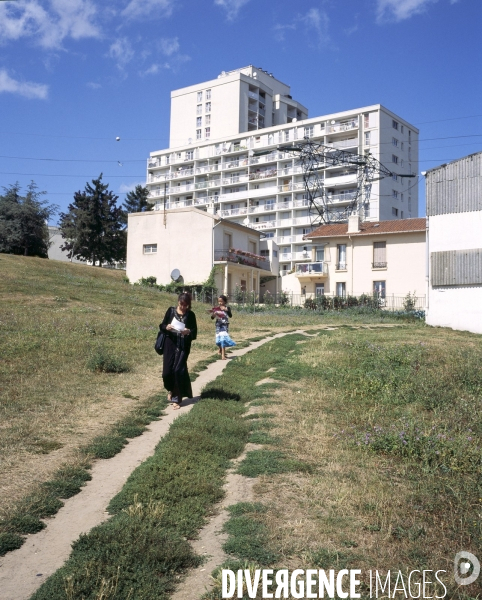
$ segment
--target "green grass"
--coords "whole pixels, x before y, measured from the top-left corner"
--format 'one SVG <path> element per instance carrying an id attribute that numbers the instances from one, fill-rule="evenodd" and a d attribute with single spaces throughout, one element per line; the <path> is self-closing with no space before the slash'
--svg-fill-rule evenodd
<path id="1" fill-rule="evenodd" d="M 246 457 L 240 464 L 237 470 L 238 473 L 247 477 L 257 477 L 260 475 L 269 475 L 292 472 L 307 472 L 312 470 L 312 466 L 304 462 L 287 457 L 283 452 L 265 449 L 248 452 Z"/>

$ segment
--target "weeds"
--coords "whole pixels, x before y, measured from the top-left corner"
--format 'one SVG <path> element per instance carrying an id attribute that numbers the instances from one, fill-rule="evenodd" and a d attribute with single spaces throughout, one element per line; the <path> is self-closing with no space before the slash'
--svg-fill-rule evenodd
<path id="1" fill-rule="evenodd" d="M 100 347 L 93 351 L 87 362 L 87 367 L 91 372 L 106 373 L 121 373 L 128 372 L 130 369 L 129 365 L 120 357 L 112 354 L 104 348 Z"/>

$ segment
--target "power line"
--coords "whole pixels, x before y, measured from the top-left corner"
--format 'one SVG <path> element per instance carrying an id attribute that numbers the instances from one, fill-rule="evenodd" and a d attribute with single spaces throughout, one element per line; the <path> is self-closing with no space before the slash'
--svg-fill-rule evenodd
<path id="1" fill-rule="evenodd" d="M 58 162 L 91 162 L 95 163 L 99 162 L 108 163 L 113 163 L 117 164 L 120 162 L 118 160 L 92 159 L 67 159 L 45 158 L 26 157 L 10 156 L 6 156 L 0 155 L 0 158 L 12 159 L 29 160 L 45 161 Z M 123 160 L 122 163 L 142 162 L 146 162 L 147 159 L 133 159 L 129 160 Z"/>
<path id="2" fill-rule="evenodd" d="M 43 173 L 45 174 L 33 173 L 35 174 L 12 172 L 0 172 L 0 174 L 17 175 L 27 176 L 32 177 L 69 177 L 76 178 L 80 177 L 85 178 L 94 178 L 99 176 L 97 175 L 77 175 L 55 174 L 49 174 Z M 103 174 L 103 177 L 110 178 L 125 178 L 129 177 L 134 178 L 140 178 L 145 176 L 137 175 L 107 175 Z"/>

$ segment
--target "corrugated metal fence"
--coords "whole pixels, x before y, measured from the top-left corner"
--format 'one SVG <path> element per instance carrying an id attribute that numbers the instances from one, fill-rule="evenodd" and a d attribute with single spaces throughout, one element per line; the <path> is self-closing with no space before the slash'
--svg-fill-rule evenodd
<path id="1" fill-rule="evenodd" d="M 427 216 L 476 211 L 482 210 L 482 151 L 455 161 L 449 164 L 441 166 L 427 172 L 426 177 L 426 202 Z"/>
<path id="2" fill-rule="evenodd" d="M 470 249 L 466 250 L 455 250 L 435 252 L 431 253 L 431 280 L 432 286 L 442 286 L 471 285 L 482 284 L 482 249 Z"/>

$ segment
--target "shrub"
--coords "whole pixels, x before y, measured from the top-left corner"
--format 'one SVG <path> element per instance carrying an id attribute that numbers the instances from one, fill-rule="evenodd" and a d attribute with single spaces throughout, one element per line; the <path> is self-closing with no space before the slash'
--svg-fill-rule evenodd
<path id="1" fill-rule="evenodd" d="M 98 348 L 91 355 L 87 363 L 87 367 L 91 372 L 114 373 L 120 373 L 129 371 L 130 369 L 123 359 L 110 353 L 106 348 Z"/>

